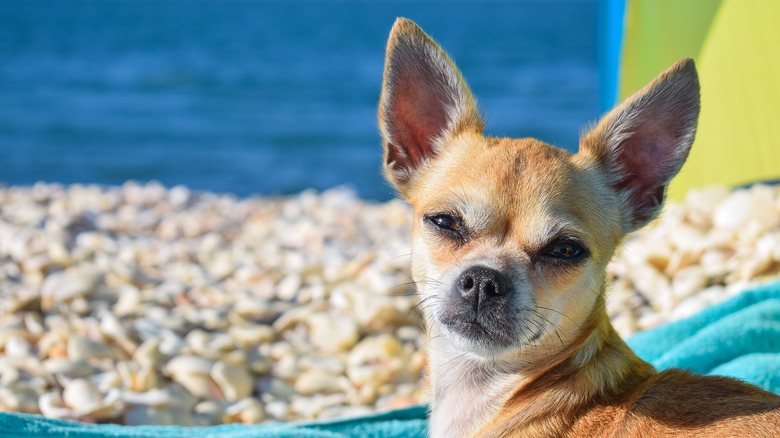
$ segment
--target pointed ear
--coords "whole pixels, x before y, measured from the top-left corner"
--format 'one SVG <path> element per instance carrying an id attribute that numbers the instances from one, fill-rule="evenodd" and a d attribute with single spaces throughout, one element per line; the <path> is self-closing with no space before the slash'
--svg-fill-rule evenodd
<path id="1" fill-rule="evenodd" d="M 645 225 L 659 212 L 663 202 L 667 185 L 679 171 L 688 155 L 696 130 L 700 105 L 698 76 L 692 58 L 679 61 L 602 118 L 595 128 L 581 138 L 579 154 L 596 161 L 606 172 L 614 189 L 621 199 L 623 215 L 623 228 L 627 233 Z"/>
<path id="2" fill-rule="evenodd" d="M 476 109 L 476 104 L 458 69 L 446 54 L 423 30 L 410 20 L 399 17 L 392 28 L 387 46 L 383 86 L 379 106 L 379 124 L 384 142 L 384 165 L 386 178 L 403 194 L 409 183 L 423 164 L 437 155 L 446 139 L 464 130 L 483 131 L 484 125 Z"/>

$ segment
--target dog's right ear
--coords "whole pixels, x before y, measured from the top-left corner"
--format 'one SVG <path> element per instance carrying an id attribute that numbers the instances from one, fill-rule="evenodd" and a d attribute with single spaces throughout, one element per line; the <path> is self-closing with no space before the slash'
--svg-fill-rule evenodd
<path id="1" fill-rule="evenodd" d="M 623 217 L 621 221 L 624 231 L 629 232 L 645 225 L 660 211 L 668 184 L 681 168 L 686 159 L 695 136 L 700 105 L 698 77 L 693 59 L 684 59 L 675 64 L 603 117 L 596 127 L 582 138 L 579 153 L 594 160 L 605 169 L 614 189 L 620 198 Z"/>
<path id="2" fill-rule="evenodd" d="M 476 104 L 458 69 L 446 54 L 419 26 L 406 18 L 398 18 L 392 29 L 387 46 L 383 86 L 379 106 L 379 124 L 384 140 L 384 165 L 386 177 L 402 194 L 406 194 L 409 184 L 421 166 L 437 155 L 447 139 L 465 130 L 482 132 L 484 125 L 476 109 Z"/>

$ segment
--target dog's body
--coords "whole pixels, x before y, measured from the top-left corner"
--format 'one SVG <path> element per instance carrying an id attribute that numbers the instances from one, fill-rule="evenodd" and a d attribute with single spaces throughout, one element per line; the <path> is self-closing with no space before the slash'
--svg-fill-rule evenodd
<path id="1" fill-rule="evenodd" d="M 430 329 L 429 366 L 433 392 L 430 432 L 433 437 L 492 436 L 532 437 L 715 436 L 780 436 L 780 397 L 729 378 L 697 376 L 677 369 L 659 373 L 632 352 L 612 327 L 605 310 L 606 267 L 625 234 L 646 225 L 660 210 L 666 185 L 682 166 L 694 137 L 699 109 L 699 86 L 693 60 L 680 61 L 603 118 L 593 130 L 582 137 L 579 153 L 573 155 L 533 139 L 500 139 L 483 136 L 484 125 L 469 90 L 451 59 L 418 27 L 409 20 L 398 19 L 389 38 L 379 117 L 385 148 L 385 176 L 414 207 L 412 275 L 420 287 L 421 305 Z"/>

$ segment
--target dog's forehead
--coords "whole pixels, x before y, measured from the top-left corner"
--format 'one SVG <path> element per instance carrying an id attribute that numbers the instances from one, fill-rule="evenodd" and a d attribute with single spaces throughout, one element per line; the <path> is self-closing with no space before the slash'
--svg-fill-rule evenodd
<path id="1" fill-rule="evenodd" d="M 516 194 L 520 196 L 529 192 L 541 194 L 548 190 L 554 189 L 569 185 L 575 171 L 569 162 L 569 154 L 564 150 L 554 147 L 532 138 L 527 139 L 493 139 L 490 146 L 481 154 L 486 165 L 495 164 L 495 172 L 502 172 L 502 185 L 506 190 L 508 195 Z M 501 164 L 502 158 L 511 165 Z"/>
<path id="2" fill-rule="evenodd" d="M 484 204 L 494 207 L 515 208 L 534 205 L 538 206 L 540 200 L 566 203 L 568 198 L 580 191 L 578 170 L 570 163 L 570 156 L 567 152 L 534 139 L 511 139 L 462 136 L 453 142 L 425 179 L 427 183 L 421 198 L 446 203 Z"/>

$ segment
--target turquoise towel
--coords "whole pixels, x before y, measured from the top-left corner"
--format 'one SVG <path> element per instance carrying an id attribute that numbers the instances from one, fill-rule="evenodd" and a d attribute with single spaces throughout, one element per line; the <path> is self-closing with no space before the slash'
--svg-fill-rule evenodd
<path id="1" fill-rule="evenodd" d="M 687 368 L 699 373 L 725 375 L 741 379 L 780 394 L 780 281 L 742 294 L 726 302 L 707 309 L 692 317 L 639 333 L 628 341 L 637 354 L 660 369 L 675 367 Z M 357 418 L 312 422 L 254 426 L 234 425 L 188 428 L 177 427 L 96 425 L 43 418 L 39 416 L 13 413 L 0 413 L 0 436 L 35 437 L 69 437 L 80 438 L 93 437 L 150 438 L 195 437 L 199 438 L 258 437 L 344 438 L 349 437 L 424 438 L 426 430 L 426 409 L 423 405 L 410 408 Z"/>
<path id="2" fill-rule="evenodd" d="M 628 344 L 632 347 L 638 356 L 651 363 L 659 370 L 676 367 L 688 369 L 700 374 L 726 375 L 740 379 L 780 394 L 780 281 L 741 294 L 723 303 L 710 307 L 691 317 L 638 333 L 628 340 Z"/>
<path id="3" fill-rule="evenodd" d="M 151 426 L 124 426 L 112 424 L 87 424 L 70 421 L 49 419 L 34 415 L 11 413 L 0 413 L 0 436 L 27 437 L 62 437 L 85 438 L 111 437 L 118 438 L 189 438 L 193 437 L 202 438 L 338 438 L 351 437 L 384 438 L 404 438 L 425 437 L 427 408 L 423 405 L 363 417 L 303 423 L 290 423 L 250 426 L 235 424 L 205 427 Z"/>

